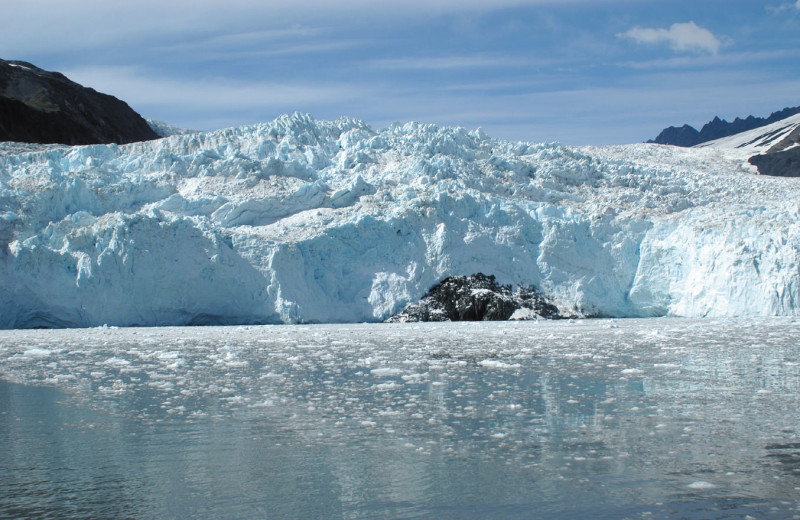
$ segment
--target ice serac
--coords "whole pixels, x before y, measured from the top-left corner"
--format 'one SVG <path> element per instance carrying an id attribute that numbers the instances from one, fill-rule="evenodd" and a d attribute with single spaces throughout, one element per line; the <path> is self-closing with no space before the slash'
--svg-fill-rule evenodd
<path id="1" fill-rule="evenodd" d="M 743 161 L 714 148 L 686 149 L 656 145 L 581 148 L 494 140 L 482 132 L 413 123 L 393 125 L 377 132 L 362 122 L 347 118 L 326 122 L 299 113 L 254 126 L 183 135 L 143 143 L 26 149 L 0 144 L 0 323 L 1 327 L 380 321 L 398 312 L 447 277 L 481 272 L 494 275 L 499 283 L 535 287 L 566 314 L 604 316 L 797 315 L 800 308 L 800 183 L 795 179 L 755 176 Z"/>

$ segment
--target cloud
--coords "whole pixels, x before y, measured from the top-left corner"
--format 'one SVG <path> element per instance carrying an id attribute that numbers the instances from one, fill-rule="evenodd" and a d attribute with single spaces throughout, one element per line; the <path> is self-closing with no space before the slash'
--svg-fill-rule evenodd
<path id="1" fill-rule="evenodd" d="M 215 78 L 196 80 L 156 75 L 137 67 L 122 67 L 112 66 L 75 68 L 62 71 L 68 78 L 81 84 L 122 99 L 144 116 L 168 121 L 172 124 L 203 130 L 259 122 L 283 113 L 317 111 L 327 106 L 351 102 L 368 94 L 350 84 L 327 82 L 255 81 Z"/>
<path id="2" fill-rule="evenodd" d="M 20 56 L 36 52 L 70 51 L 136 43 L 143 45 L 160 45 L 219 35 L 221 29 L 242 34 L 237 42 L 221 42 L 233 44 L 273 37 L 275 30 L 290 27 L 288 32 L 303 33 L 293 28 L 299 25 L 335 27 L 370 24 L 376 21 L 416 20 L 451 14 L 485 12 L 517 6 L 529 6 L 564 3 L 565 0 L 459 0 L 386 0 L 379 2 L 372 0 L 298 0 L 294 2 L 267 0 L 256 2 L 249 0 L 228 0 L 221 2 L 214 0 L 138 0 L 134 2 L 110 2 L 106 0 L 84 0 L 72 3 L 61 0 L 29 0 L 15 4 L 14 9 L 5 9 L 0 20 L 0 45 L 7 57 Z M 570 3 L 586 3 L 592 0 L 569 0 Z"/>
<path id="3" fill-rule="evenodd" d="M 712 57 L 708 55 L 678 56 L 669 58 L 643 61 L 630 61 L 617 63 L 619 66 L 639 70 L 678 69 L 699 69 L 716 66 L 740 67 L 744 65 L 758 64 L 762 65 L 766 63 L 800 59 L 800 49 L 777 49 L 756 51 L 727 53 L 723 56 Z"/>
<path id="4" fill-rule="evenodd" d="M 271 29 L 228 33 L 210 37 L 206 35 L 177 43 L 170 43 L 157 47 L 159 51 L 199 52 L 217 51 L 221 49 L 237 49 L 245 47 L 249 48 L 260 47 L 275 42 L 284 43 L 288 41 L 294 41 L 316 37 L 320 34 L 320 30 L 312 27 L 297 25 L 289 28 Z"/>
<path id="5" fill-rule="evenodd" d="M 776 6 L 774 5 L 767 5 L 766 10 L 774 14 L 779 14 L 788 11 L 800 11 L 800 0 L 798 0 L 795 2 L 784 3 Z"/>
<path id="6" fill-rule="evenodd" d="M 666 44 L 676 51 L 707 52 L 716 55 L 723 44 L 710 30 L 700 27 L 692 21 L 686 23 L 674 23 L 669 29 L 655 28 L 634 27 L 626 32 L 618 34 L 617 36 L 631 39 L 641 44 Z"/>
<path id="7" fill-rule="evenodd" d="M 526 63 L 515 58 L 476 55 L 472 56 L 426 57 L 385 59 L 372 61 L 372 65 L 376 68 L 391 70 L 431 70 L 454 69 L 490 68 L 501 67 L 524 67 Z"/>

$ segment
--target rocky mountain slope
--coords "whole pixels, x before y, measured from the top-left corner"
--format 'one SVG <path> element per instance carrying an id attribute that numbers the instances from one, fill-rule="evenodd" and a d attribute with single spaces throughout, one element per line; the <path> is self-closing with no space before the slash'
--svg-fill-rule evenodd
<path id="1" fill-rule="evenodd" d="M 0 60 L 0 141 L 10 141 L 34 143 L 58 143 L 70 145 L 105 143 L 127 143 L 155 139 L 159 137 L 145 120 L 125 103 L 116 98 L 81 86 L 59 73 L 45 71 L 27 62 Z"/>
<path id="2" fill-rule="evenodd" d="M 564 314 L 623 317 L 680 316 L 797 315 L 800 310 L 800 186 L 795 179 L 759 176 L 738 152 L 715 148 L 682 148 L 648 144 L 584 148 L 494 140 L 481 131 L 408 123 L 376 131 L 358 120 L 319 121 L 297 113 L 262 124 L 124 145 L 62 146 L 33 151 L 8 149 L 0 159 L 0 327 L 382 321 L 401 311 L 446 278 L 481 272 L 495 276 L 498 285 L 534 286 Z"/>

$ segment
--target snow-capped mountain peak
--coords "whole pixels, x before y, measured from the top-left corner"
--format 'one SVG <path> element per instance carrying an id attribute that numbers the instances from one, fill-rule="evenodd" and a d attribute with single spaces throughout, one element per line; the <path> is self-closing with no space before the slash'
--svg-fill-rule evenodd
<path id="1" fill-rule="evenodd" d="M 789 118 L 758 128 L 730 136 L 696 145 L 696 148 L 714 148 L 728 151 L 745 159 L 758 154 L 764 154 L 770 152 L 773 148 L 780 147 L 780 143 L 800 128 L 800 114 L 795 114 Z"/>

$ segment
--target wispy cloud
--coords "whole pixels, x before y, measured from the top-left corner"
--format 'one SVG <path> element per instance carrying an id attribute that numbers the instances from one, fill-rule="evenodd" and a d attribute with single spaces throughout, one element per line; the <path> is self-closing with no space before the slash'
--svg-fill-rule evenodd
<path id="1" fill-rule="evenodd" d="M 271 30 L 300 25 L 331 25 L 338 26 L 379 21 L 415 20 L 453 14 L 478 13 L 519 6 L 558 5 L 566 0 L 442 0 L 337 0 L 298 0 L 294 2 L 267 0 L 256 2 L 249 0 L 228 0 L 221 2 L 214 0 L 138 0 L 134 2 L 110 2 L 106 0 L 86 0 L 71 3 L 60 0 L 26 0 L 3 12 L 0 22 L 0 47 L 7 53 L 22 55 L 34 52 L 47 52 L 53 49 L 72 50 L 92 48 L 97 46 L 137 41 L 146 45 L 155 42 L 173 42 L 217 33 L 220 27 L 230 27 L 243 32 L 245 38 L 261 38 L 260 28 Z M 568 0 L 571 3 L 587 3 L 593 0 Z"/>
<path id="2" fill-rule="evenodd" d="M 779 49 L 779 50 L 727 53 L 723 56 L 713 56 L 704 55 L 674 57 L 667 59 L 622 62 L 618 65 L 632 69 L 643 70 L 670 69 L 699 69 L 712 66 L 737 66 L 755 63 L 760 64 L 790 59 L 800 59 L 800 49 Z"/>
<path id="3" fill-rule="evenodd" d="M 210 129 L 254 122 L 286 112 L 315 110 L 324 105 L 345 103 L 362 98 L 366 94 L 352 85 L 327 82 L 239 81 L 222 78 L 195 80 L 153 75 L 137 67 L 90 67 L 64 70 L 65 75 L 75 81 L 124 100 L 145 116 L 166 119 L 172 116 L 171 123 L 202 129 Z M 229 113 L 228 119 L 224 121 L 216 118 L 211 122 L 203 121 L 209 114 Z"/>
<path id="4" fill-rule="evenodd" d="M 784 3 L 776 6 L 774 5 L 767 5 L 766 10 L 777 14 L 788 11 L 800 11 L 800 0 L 795 1 L 797 2 L 791 3 Z"/>
<path id="5" fill-rule="evenodd" d="M 412 57 L 376 60 L 371 63 L 374 68 L 397 70 L 407 70 L 418 69 L 427 70 L 480 68 L 493 67 L 516 67 L 525 66 L 525 63 L 516 58 L 478 55 L 472 56 L 426 57 Z"/>
<path id="6" fill-rule="evenodd" d="M 188 37 L 179 43 L 168 43 L 157 45 L 154 50 L 160 53 L 169 53 L 176 56 L 185 56 L 187 60 L 195 61 L 224 60 L 289 55 L 312 54 L 328 54 L 367 45 L 370 41 L 351 38 L 344 38 L 329 34 L 331 30 L 314 27 L 296 25 L 291 27 L 253 31 L 223 33 L 210 37 L 204 35 Z"/>
<path id="7" fill-rule="evenodd" d="M 355 48 L 361 46 L 367 45 L 369 41 L 351 40 L 336 40 L 293 44 L 272 45 L 259 48 L 244 48 L 225 50 L 211 51 L 201 56 L 204 59 L 231 59 L 310 54 L 328 54 Z"/>
<path id="8" fill-rule="evenodd" d="M 717 54 L 722 45 L 722 41 L 710 31 L 690 21 L 686 23 L 674 23 L 669 29 L 657 28 L 634 27 L 626 32 L 616 35 L 619 37 L 628 38 L 642 44 L 666 44 L 675 51 L 706 52 L 713 54 Z"/>
<path id="9" fill-rule="evenodd" d="M 297 25 L 287 28 L 225 33 L 210 37 L 197 37 L 178 43 L 161 44 L 157 49 L 161 51 L 194 52 L 259 46 L 277 42 L 282 42 L 304 40 L 318 36 L 321 31 L 317 28 Z"/>

